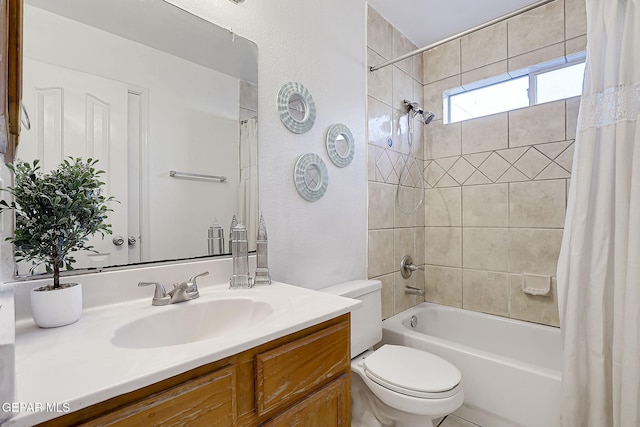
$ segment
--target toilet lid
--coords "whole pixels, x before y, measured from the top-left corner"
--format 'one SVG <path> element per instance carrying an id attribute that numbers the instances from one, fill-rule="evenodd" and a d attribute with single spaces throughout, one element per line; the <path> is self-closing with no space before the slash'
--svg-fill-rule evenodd
<path id="1" fill-rule="evenodd" d="M 429 398 L 445 398 L 457 393 L 457 387 L 461 380 L 461 373 L 454 365 L 443 359 L 428 352 L 408 347 L 392 345 L 385 345 L 363 360 L 365 374 L 372 380 L 382 386 L 400 393 L 416 397 Z"/>

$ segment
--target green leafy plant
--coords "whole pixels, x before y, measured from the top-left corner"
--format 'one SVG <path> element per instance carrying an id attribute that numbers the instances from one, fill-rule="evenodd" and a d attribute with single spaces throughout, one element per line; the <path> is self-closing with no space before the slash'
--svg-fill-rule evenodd
<path id="1" fill-rule="evenodd" d="M 106 172 L 94 168 L 98 161 L 90 158 L 84 161 L 80 158 L 67 158 L 56 169 L 46 174 L 41 172 L 38 159 L 32 163 L 18 161 L 14 164 L 6 164 L 15 176 L 14 186 L 6 189 L 14 198 L 10 204 L 0 199 L 0 212 L 11 209 L 15 212 L 15 235 L 6 239 L 14 244 L 16 261 L 32 262 L 31 273 L 40 265 L 44 265 L 48 273 L 53 272 L 54 289 L 60 288 L 59 277 L 61 268 L 71 269 L 76 261 L 71 252 L 82 250 L 96 252 L 88 242 L 89 238 L 98 232 L 103 236 L 112 233 L 110 224 L 106 223 L 107 214 L 110 210 L 107 203 L 112 201 L 114 197 L 105 197 L 101 192 L 102 182 L 99 177 Z"/>

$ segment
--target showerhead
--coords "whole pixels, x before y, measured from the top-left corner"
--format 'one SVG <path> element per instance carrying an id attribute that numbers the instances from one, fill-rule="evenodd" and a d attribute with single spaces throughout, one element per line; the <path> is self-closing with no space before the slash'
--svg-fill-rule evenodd
<path id="1" fill-rule="evenodd" d="M 421 117 L 421 121 L 425 124 L 429 124 L 435 117 L 435 113 L 430 111 L 426 111 L 416 102 L 412 102 L 408 100 L 403 101 L 405 107 L 408 111 L 414 118 L 418 115 L 422 116 Z"/>

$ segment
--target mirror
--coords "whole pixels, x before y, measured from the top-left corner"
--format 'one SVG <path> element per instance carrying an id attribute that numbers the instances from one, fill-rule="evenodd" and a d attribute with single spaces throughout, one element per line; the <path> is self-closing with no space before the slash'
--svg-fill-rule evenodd
<path id="1" fill-rule="evenodd" d="M 353 136 L 349 128 L 343 124 L 339 123 L 331 126 L 327 132 L 326 143 L 326 147 L 329 157 L 334 164 L 339 167 L 346 167 L 352 162 L 355 152 L 355 145 Z"/>
<path id="2" fill-rule="evenodd" d="M 98 167 L 106 171 L 104 191 L 118 200 L 109 216 L 114 234 L 92 242 L 99 254 L 77 254 L 76 269 L 93 268 L 192 258 L 211 255 L 210 228 L 216 223 L 222 224 L 225 240 L 224 253 L 229 253 L 228 238 L 233 215 L 249 229 L 249 250 L 255 250 L 255 235 L 257 228 L 257 46 L 252 42 L 161 0 L 25 0 L 24 33 L 23 102 L 32 122 L 31 130 L 23 130 L 16 157 L 29 162 L 40 158 L 43 171 L 53 169 L 67 156 L 99 159 Z M 18 265 L 18 274 L 28 274 L 30 265 Z"/>
<path id="3" fill-rule="evenodd" d="M 303 85 L 293 82 L 289 82 L 282 86 L 278 94 L 277 101 L 281 122 L 293 133 L 301 134 L 310 130 L 314 124 L 316 113 L 315 103 L 309 91 Z"/>
<path id="4" fill-rule="evenodd" d="M 317 201 L 323 196 L 327 189 L 328 183 L 328 172 L 324 161 L 317 155 L 313 153 L 308 153 L 301 156 L 296 163 L 294 170 L 294 181 L 297 191 L 305 200 L 312 201 Z"/>

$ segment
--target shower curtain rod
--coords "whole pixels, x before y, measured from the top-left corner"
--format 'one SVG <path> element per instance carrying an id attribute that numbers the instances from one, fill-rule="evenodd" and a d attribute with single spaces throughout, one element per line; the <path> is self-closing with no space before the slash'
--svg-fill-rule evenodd
<path id="1" fill-rule="evenodd" d="M 449 37 L 437 42 L 415 50 L 394 59 L 369 68 L 370 73 L 403 60 L 424 52 L 428 50 L 439 46 L 455 39 L 462 37 L 471 33 L 485 28 L 515 16 L 529 11 L 536 8 L 550 3 L 556 0 L 542 0 L 535 3 L 512 12 L 457 34 Z"/>

